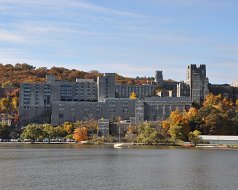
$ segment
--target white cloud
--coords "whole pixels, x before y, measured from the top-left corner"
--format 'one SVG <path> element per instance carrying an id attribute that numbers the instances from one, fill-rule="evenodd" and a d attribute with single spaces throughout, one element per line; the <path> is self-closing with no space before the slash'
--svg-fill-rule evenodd
<path id="1" fill-rule="evenodd" d="M 24 33 L 25 33 L 28 35 L 33 35 L 37 34 L 48 35 L 52 34 L 55 35 L 70 35 L 75 34 L 85 36 L 89 36 L 100 35 L 102 34 L 98 32 L 94 32 L 83 30 L 78 29 L 73 26 L 62 24 L 42 22 L 22 22 L 11 26 L 15 27 L 14 28 L 18 29 Z"/>
<path id="2" fill-rule="evenodd" d="M 148 18 L 148 16 L 143 15 L 131 12 L 121 10 L 117 10 L 112 8 L 109 8 L 101 6 L 95 5 L 97 4 L 90 3 L 84 0 L 43 0 L 39 1 L 25 0 L 17 1 L 19 0 L 0 0 L 0 3 L 4 3 L 6 5 L 16 5 L 34 8 L 39 8 L 39 6 L 43 6 L 52 9 L 59 9 L 63 10 L 66 8 L 78 8 L 101 13 L 106 14 L 110 14 L 116 16 L 134 17 L 141 18 Z"/>
<path id="3" fill-rule="evenodd" d="M 10 32 L 4 30 L 0 30 L 0 41 L 14 43 L 25 43 L 26 41 L 25 37 L 22 35 Z"/>

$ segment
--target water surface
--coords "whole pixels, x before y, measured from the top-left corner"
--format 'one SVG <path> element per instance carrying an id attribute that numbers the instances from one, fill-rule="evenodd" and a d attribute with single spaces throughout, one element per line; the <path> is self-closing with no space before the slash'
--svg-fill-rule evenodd
<path id="1" fill-rule="evenodd" d="M 0 166 L 1 170 L 0 181 L 0 190 L 30 190 L 55 189 L 59 190 L 68 189 L 101 189 L 110 190 L 115 189 L 124 190 L 128 189 L 133 190 L 161 189 L 162 190 L 228 190 L 238 190 L 238 150 L 216 150 L 169 148 L 144 147 L 140 146 L 132 149 L 115 149 L 111 146 L 89 146 L 73 144 L 57 145 L 6 144 L 0 144 Z"/>

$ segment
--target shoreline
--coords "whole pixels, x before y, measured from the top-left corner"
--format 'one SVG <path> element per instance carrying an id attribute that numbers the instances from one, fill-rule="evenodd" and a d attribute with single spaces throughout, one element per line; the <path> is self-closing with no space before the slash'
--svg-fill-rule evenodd
<path id="1" fill-rule="evenodd" d="M 144 146 L 149 147 L 175 147 L 187 149 L 207 149 L 226 150 L 238 150 L 238 145 L 225 145 L 207 144 L 199 144 L 196 146 L 187 146 L 175 144 L 157 144 L 151 145 L 140 143 L 124 143 L 120 148 L 121 148 L 140 147 Z M 71 144 L 86 146 L 97 146 L 101 145 L 101 146 L 105 145 L 105 146 L 109 145 L 113 146 L 117 143 L 107 143 L 99 144 L 87 143 L 69 142 L 49 142 L 51 143 L 45 142 L 37 142 L 33 143 L 29 142 L 0 142 L 0 145 L 7 144 L 13 144 L 11 145 L 17 144 L 40 145 L 62 145 Z"/>

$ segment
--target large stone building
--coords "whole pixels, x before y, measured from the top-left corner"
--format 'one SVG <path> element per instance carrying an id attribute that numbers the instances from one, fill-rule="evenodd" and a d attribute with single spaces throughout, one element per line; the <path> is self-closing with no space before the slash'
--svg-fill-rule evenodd
<path id="1" fill-rule="evenodd" d="M 177 84 L 177 96 L 180 97 L 191 97 L 194 102 L 201 103 L 205 100 L 205 97 L 209 94 L 209 90 L 208 87 L 209 81 L 207 77 L 206 76 L 206 65 L 200 65 L 198 68 L 197 65 L 192 64 L 187 67 L 187 71 L 186 80 L 185 82 L 181 82 Z"/>
<path id="2" fill-rule="evenodd" d="M 56 80 L 55 77 L 56 76 L 48 75 L 46 77 L 46 83 L 25 83 L 21 84 L 20 89 L 19 112 L 21 121 L 36 122 L 50 122 L 50 115 L 52 111 L 52 107 L 54 102 L 58 101 L 67 102 L 97 102 L 97 85 L 93 80 L 89 79 L 77 79 L 76 82 L 60 81 Z"/>
<path id="3" fill-rule="evenodd" d="M 97 81 L 90 79 L 78 79 L 74 82 L 60 80 L 56 80 L 55 76 L 49 75 L 46 76 L 46 83 L 22 83 L 20 89 L 20 101 L 19 112 L 21 122 L 50 122 L 54 125 L 60 124 L 66 121 L 70 121 L 74 122 L 80 120 L 98 119 L 105 118 L 111 121 L 118 117 L 137 123 L 145 120 L 152 121 L 166 119 L 172 110 L 179 109 L 187 109 L 191 106 L 192 102 L 202 103 L 209 91 L 215 94 L 221 93 L 230 98 L 238 98 L 238 88 L 230 86 L 208 84 L 208 79 L 206 75 L 206 66 L 202 65 L 198 66 L 194 65 L 189 65 L 187 69 L 187 78 L 186 82 L 167 81 L 163 79 L 163 75 L 162 71 L 155 71 L 155 80 L 150 84 L 135 85 L 119 84 L 115 82 L 115 73 L 106 73 L 102 76 L 98 76 Z M 137 96 L 136 100 L 129 99 L 131 92 L 135 92 Z M 156 95 L 156 89 L 164 89 Z"/>
<path id="4" fill-rule="evenodd" d="M 54 102 L 52 107 L 51 122 L 53 125 L 58 125 L 65 122 L 65 121 L 69 121 L 73 122 L 80 121 L 93 120 L 91 119 L 97 120 L 103 118 L 108 119 L 111 121 L 118 117 L 129 120 L 132 117 L 134 117 L 135 101 L 137 100 L 132 100 L 128 98 L 107 98 L 103 100 L 105 101 L 95 102 L 87 102 L 69 101 L 71 102 L 63 101 L 56 101 Z"/>
<path id="5" fill-rule="evenodd" d="M 78 102 L 72 101 L 68 102 L 64 101 L 55 101 L 52 106 L 51 123 L 54 125 L 58 125 L 67 121 L 75 122 L 81 120 L 79 121 L 92 120 L 90 119 L 98 120 L 102 118 L 108 119 L 112 121 L 119 117 L 123 120 L 129 120 L 134 123 L 140 123 L 144 121 L 155 121 L 164 119 L 169 116 L 170 112 L 177 109 L 182 110 L 190 108 L 192 103 L 191 98 L 187 97 L 178 98 L 176 97 L 153 97 L 149 98 L 145 98 L 144 100 L 124 98 L 108 98 L 103 101 L 99 102 Z"/>

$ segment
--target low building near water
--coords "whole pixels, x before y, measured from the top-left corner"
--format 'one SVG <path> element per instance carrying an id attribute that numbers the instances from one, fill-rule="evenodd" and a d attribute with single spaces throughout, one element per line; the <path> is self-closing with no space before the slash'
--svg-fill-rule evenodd
<path id="1" fill-rule="evenodd" d="M 200 135 L 200 137 L 203 141 L 208 142 L 211 144 L 238 144 L 238 136 L 229 136 L 213 135 Z"/>

